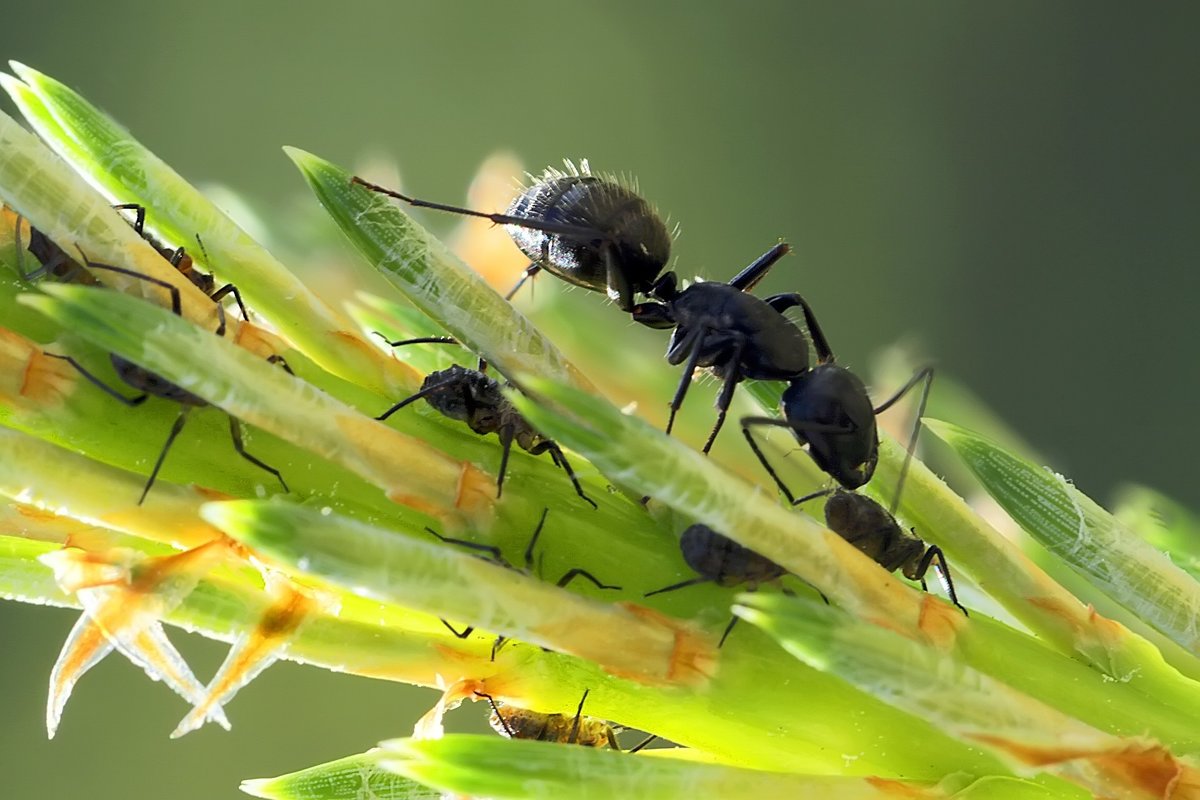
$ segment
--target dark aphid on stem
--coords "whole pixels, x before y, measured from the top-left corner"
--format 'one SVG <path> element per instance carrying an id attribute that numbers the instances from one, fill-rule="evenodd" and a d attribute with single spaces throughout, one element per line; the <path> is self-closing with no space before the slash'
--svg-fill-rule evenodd
<path id="1" fill-rule="evenodd" d="M 438 533 L 431 528 L 425 527 L 426 531 L 443 542 L 460 546 L 481 553 L 479 557 L 503 567 L 529 575 L 540 574 L 540 558 L 536 569 L 534 553 L 548 514 L 548 509 L 544 509 L 523 554 L 523 568 L 518 568 L 508 561 L 497 546 L 448 537 Z M 599 589 L 619 591 L 622 587 L 604 584 L 587 570 L 580 568 L 571 568 L 556 581 L 556 586 L 562 588 L 567 586 L 576 578 L 582 578 L 590 582 Z M 466 639 L 474 630 L 474 626 L 469 626 L 461 631 L 455 628 L 445 619 L 440 619 L 444 626 L 459 639 Z M 492 651 L 492 660 L 505 641 L 505 637 L 501 636 L 497 638 Z"/>
<path id="2" fill-rule="evenodd" d="M 507 738 L 550 742 L 600 748 L 606 746 L 614 750 L 621 750 L 616 737 L 616 729 L 606 721 L 582 715 L 582 710 L 590 690 L 585 690 L 574 717 L 556 713 L 550 714 L 532 711 L 497 701 L 490 695 L 475 691 L 476 696 L 486 699 L 491 707 L 489 725 L 498 733 Z M 657 737 L 652 735 L 627 751 L 632 754 L 642 749 Z"/>
<path id="3" fill-rule="evenodd" d="M 549 168 L 510 205 L 506 213 L 490 213 L 414 198 L 354 177 L 352 182 L 412 205 L 487 219 L 505 226 L 513 240 L 531 262 L 520 281 L 505 295 L 510 300 L 527 279 L 543 269 L 574 285 L 606 293 L 624 312 L 633 310 L 635 294 L 647 293 L 669 260 L 671 236 L 659 214 L 636 191 L 613 178 L 593 175 L 585 159 L 577 168 L 568 161 L 566 171 Z"/>
<path id="4" fill-rule="evenodd" d="M 213 275 L 196 269 L 194 260 L 184 247 L 170 248 L 145 230 L 146 208 L 138 204 L 131 203 L 114 205 L 115 210 L 131 210 L 135 212 L 135 219 L 130 223 L 136 232 L 166 259 L 176 270 L 213 301 L 219 303 L 227 296 L 233 297 L 245 321 L 249 316 L 237 287 L 232 284 L 226 284 L 218 289 Z M 202 239 L 197 232 L 196 239 L 207 260 L 207 256 Z"/>
<path id="5" fill-rule="evenodd" d="M 934 567 L 951 602 L 966 615 L 967 611 L 958 601 L 948 566 L 942 550 L 934 545 L 928 545 L 914 534 L 906 533 L 892 514 L 871 498 L 857 493 L 837 490 L 828 497 L 824 512 L 827 526 L 845 540 L 890 572 L 899 569 L 906 578 L 920 582 L 922 589 L 927 591 L 925 576 L 930 566 Z"/>
<path id="6" fill-rule="evenodd" d="M 376 418 L 381 421 L 418 399 L 423 399 L 445 416 L 467 423 L 471 430 L 480 435 L 497 434 L 500 440 L 502 451 L 497 483 L 497 497 L 501 496 L 509 455 L 513 444 L 534 455 L 549 453 L 556 466 L 564 470 L 580 498 L 597 508 L 597 504 L 586 495 L 561 448 L 534 428 L 503 394 L 499 383 L 479 370 L 453 364 L 449 369 L 432 372 L 426 377 L 419 391 L 394 405 Z M 397 345 L 428 341 L 444 341 L 439 336 L 434 338 L 391 343 Z"/>
<path id="7" fill-rule="evenodd" d="M 130 407 L 141 406 L 151 395 L 174 401 L 180 405 L 180 413 L 171 429 L 138 501 L 138 505 L 142 504 L 155 481 L 170 448 L 183 427 L 191 409 L 209 405 L 207 401 L 189 392 L 159 375 L 116 354 L 110 354 L 111 363 L 120 379 L 141 393 L 133 397 L 128 397 L 102 380 L 76 361 L 73 357 L 47 353 L 47 356 L 64 360 L 77 370 L 84 378 L 113 398 Z M 106 271 L 129 276 L 155 284 L 167 290 L 171 298 L 171 311 L 178 316 L 182 316 L 180 294 L 178 288 L 166 282 L 131 270 L 91 261 L 85 258 L 87 269 Z M 228 414 L 231 437 L 235 450 L 246 460 L 277 478 L 286 493 L 290 490 L 279 471 L 263 462 L 245 450 L 239 420 Z M 219 337 L 224 335 L 226 324 L 223 306 L 218 303 L 217 308 L 219 323 L 215 332 Z M 290 372 L 282 358 L 277 356 L 267 360 L 280 364 Z"/>
<path id="8" fill-rule="evenodd" d="M 686 364 L 671 405 L 666 432 L 670 434 L 677 414 L 697 368 L 709 368 L 724 383 L 716 402 L 718 418 L 702 450 L 708 454 L 723 424 L 735 389 L 742 380 L 791 380 L 804 374 L 809 368 L 807 341 L 799 327 L 784 316 L 786 310 L 804 302 L 795 294 L 782 294 L 762 299 L 748 293 L 791 248 L 781 243 L 772 247 L 728 283 L 697 282 L 679 291 L 675 274 L 670 272 L 658 280 L 649 293 L 660 302 L 641 303 L 632 310 L 634 320 L 651 328 L 674 328 L 666 356 L 671 365 Z"/>
<path id="9" fill-rule="evenodd" d="M 647 597 L 703 583 L 715 583 L 719 586 L 728 588 L 746 586 L 748 591 L 754 591 L 760 586 L 773 583 L 778 585 L 779 579 L 790 573 L 778 564 L 704 525 L 697 523 L 686 529 L 681 536 L 680 547 L 685 562 L 698 576 L 646 593 Z M 738 621 L 738 617 L 733 616 L 723 632 L 718 647 L 722 646 Z M 779 586 L 785 594 L 792 594 L 786 587 Z"/>
<path id="10" fill-rule="evenodd" d="M 16 267 L 21 280 L 31 283 L 46 277 L 62 282 L 76 282 L 93 285 L 99 283 L 79 263 L 41 231 L 31 225 L 29 231 L 29 243 L 27 249 L 22 243 L 21 229 L 24 219 L 21 215 L 15 214 L 14 243 L 16 251 Z M 25 252 L 32 255 L 40 266 L 28 272 L 25 268 Z"/>
<path id="11" fill-rule="evenodd" d="M 780 401 L 785 418 L 749 417 L 741 419 L 743 433 L 761 463 L 790 502 L 797 505 L 834 491 L 828 488 L 797 499 L 779 477 L 751 433 L 753 427 L 770 426 L 788 428 L 802 446 L 807 444 L 811 458 L 843 488 L 854 490 L 870 482 L 877 464 L 879 441 L 875 417 L 888 409 L 919 384 L 923 386 L 905 461 L 894 493 L 893 510 L 902 490 L 905 475 L 915 447 L 934 372 L 932 367 L 923 367 L 898 391 L 878 406 L 874 406 L 862 380 L 851 371 L 835 363 L 834 356 L 810 307 L 799 295 L 780 295 L 786 303 L 801 307 L 819 360 L 817 366 L 791 377 Z"/>

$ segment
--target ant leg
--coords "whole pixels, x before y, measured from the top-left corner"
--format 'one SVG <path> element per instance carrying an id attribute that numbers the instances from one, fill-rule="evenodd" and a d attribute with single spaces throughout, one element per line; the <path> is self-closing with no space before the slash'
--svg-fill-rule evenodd
<path id="1" fill-rule="evenodd" d="M 889 511 L 895 513 L 901 496 L 901 492 L 913 457 L 934 375 L 934 368 L 929 365 L 918 370 L 894 395 L 874 409 L 874 413 L 877 415 L 887 410 L 918 384 L 923 383 L 913 428 L 909 438 L 905 458 L 896 485 L 895 493 Z"/>
<path id="2" fill-rule="evenodd" d="M 279 471 L 249 453 L 245 450 L 239 421 L 233 416 L 229 415 L 231 437 L 235 450 L 246 460 L 276 477 L 286 493 L 291 491 Z"/>
<path id="3" fill-rule="evenodd" d="M 582 709 L 589 693 L 591 689 L 586 689 L 577 708 L 573 721 L 571 733 L 568 738 L 567 744 L 573 744 L 577 743 L 582 717 Z"/>
<path id="4" fill-rule="evenodd" d="M 781 258 L 789 253 L 791 249 L 788 243 L 780 242 L 760 256 L 729 281 L 728 285 L 741 291 L 746 292 L 751 291 L 767 274 L 770 270 Z"/>
<path id="5" fill-rule="evenodd" d="M 537 456 L 541 452 L 549 452 L 555 464 L 565 471 L 571 481 L 578 496 L 591 505 L 594 509 L 598 509 L 598 504 L 585 494 L 575 474 L 560 447 L 552 441 L 545 441 L 543 449 L 536 448 L 530 452 Z"/>
<path id="6" fill-rule="evenodd" d="M 699 331 L 691 337 L 692 341 L 691 353 L 683 372 L 675 394 L 671 402 L 668 423 L 664 432 L 669 436 L 672 430 L 676 415 L 686 395 L 701 356 L 704 337 L 704 331 Z"/>
<path id="7" fill-rule="evenodd" d="M 781 427 L 794 431 L 808 431 L 828 433 L 851 433 L 857 428 L 853 425 L 845 426 L 828 425 L 820 423 L 795 422 L 771 417 L 745 417 L 740 421 L 744 436 L 761 463 L 788 500 L 791 505 L 798 506 L 808 501 L 832 493 L 832 489 L 819 490 L 797 499 L 782 481 L 752 436 L 750 428 L 754 426 Z"/>
<path id="8" fill-rule="evenodd" d="M 504 296 L 505 301 L 511 301 L 524 284 L 543 269 L 538 263 L 532 263 L 525 269 L 521 278 L 508 290 Z"/>
<path id="9" fill-rule="evenodd" d="M 515 734 L 508 724 L 492 696 L 481 692 L 475 691 L 475 695 L 486 699 L 491 707 L 493 713 L 500 722 L 508 738 L 516 738 Z"/>
<path id="10" fill-rule="evenodd" d="M 373 334 L 378 336 L 387 344 L 391 347 L 397 347 L 418 344 L 438 343 L 453 344 L 460 344 L 457 340 L 452 337 L 447 336 L 435 337 L 423 337 L 393 341 L 388 339 L 381 331 L 372 331 Z"/>
<path id="11" fill-rule="evenodd" d="M 144 230 L 146 215 L 146 211 L 145 207 L 137 203 L 123 203 L 121 204 L 115 204 L 111 207 L 116 211 L 127 210 L 134 210 L 136 215 L 135 221 L 132 224 L 135 231 L 140 235 L 144 235 Z"/>
<path id="12" fill-rule="evenodd" d="M 674 584 L 646 593 L 642 596 L 645 598 L 659 594 L 673 591 L 695 585 L 711 582 L 713 578 L 697 577 Z"/>
<path id="13" fill-rule="evenodd" d="M 95 386 L 110 396 L 128 406 L 133 407 L 139 406 L 148 399 L 149 395 L 145 393 L 132 398 L 125 396 L 86 369 L 72 357 L 68 356 L 44 352 L 45 356 L 66 361 L 86 379 Z"/>
<path id="14" fill-rule="evenodd" d="M 717 400 L 716 405 L 718 415 L 715 425 L 706 442 L 702 451 L 707 456 L 717 436 L 725 421 L 733 394 L 741 378 L 738 366 L 746 343 L 743 338 L 739 336 L 729 359 L 730 370 Z"/>
<path id="15" fill-rule="evenodd" d="M 487 545 L 466 540 L 447 537 L 438 533 L 431 528 L 425 527 L 426 531 L 440 540 L 445 543 L 460 546 L 464 548 L 486 553 L 492 557 L 491 560 L 503 566 L 510 567 L 508 563 L 503 557 L 499 547 L 492 545 Z"/>
<path id="16" fill-rule="evenodd" d="M 142 505 L 150 489 L 155 482 L 159 472 L 169 450 L 175 439 L 181 431 L 186 421 L 189 409 L 186 405 L 181 407 L 180 413 L 175 421 L 161 450 L 137 504 Z"/>
<path id="17" fill-rule="evenodd" d="M 428 386 L 423 386 L 423 388 L 417 392 L 392 406 L 382 414 L 374 419 L 378 421 L 384 421 L 393 414 L 406 406 L 419 399 L 426 397 L 456 383 L 451 379 Z"/>
<path id="18" fill-rule="evenodd" d="M 369 190 L 403 201 L 415 207 L 421 207 L 487 219 L 495 224 L 509 225 L 548 232 L 589 238 L 598 241 L 607 241 L 610 236 L 596 228 L 572 225 L 504 214 L 482 212 L 462 207 L 428 201 L 408 196 L 354 176 L 351 180 L 351 184 L 358 184 Z"/>
<path id="19" fill-rule="evenodd" d="M 807 328 L 820 362 L 829 362 L 834 360 L 834 355 L 812 309 L 802 296 L 796 293 L 786 293 L 768 297 L 765 301 L 775 310 L 780 313 L 797 306 L 801 307 Z"/>
<path id="20" fill-rule="evenodd" d="M 178 316 L 182 316 L 180 292 L 178 288 L 170 283 L 148 275 L 131 270 L 90 260 L 77 243 L 76 247 L 84 258 L 85 264 L 89 269 L 97 269 L 133 277 L 159 286 L 168 291 L 171 297 L 171 311 Z"/>

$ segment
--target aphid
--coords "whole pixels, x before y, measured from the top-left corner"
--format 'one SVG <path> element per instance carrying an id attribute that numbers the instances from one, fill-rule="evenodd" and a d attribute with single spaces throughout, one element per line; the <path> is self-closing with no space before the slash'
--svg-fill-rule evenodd
<path id="1" fill-rule="evenodd" d="M 967 615 L 967 610 L 959 603 L 947 563 L 942 550 L 935 545 L 928 545 L 914 534 L 906 533 L 892 514 L 871 498 L 854 492 L 836 490 L 827 499 L 824 511 L 827 527 L 890 572 L 899 569 L 907 579 L 919 581 L 923 590 L 927 591 L 925 576 L 931 565 L 936 569 L 945 591 L 952 603 Z"/>
<path id="2" fill-rule="evenodd" d="M 135 231 L 162 255 L 176 270 L 217 304 L 227 296 L 233 296 L 244 320 L 250 318 L 237 287 L 232 284 L 226 284 L 218 289 L 212 274 L 202 272 L 196 269 L 192 258 L 183 247 L 171 248 L 167 246 L 145 230 L 146 209 L 142 205 L 132 203 L 115 205 L 115 210 L 134 210 L 136 217 L 131 223 Z M 203 242 L 199 234 L 195 235 L 201 250 L 205 250 Z"/>
<path id="3" fill-rule="evenodd" d="M 30 226 L 30 240 L 27 248 L 24 247 L 21 238 L 22 216 L 18 214 L 15 221 L 14 240 L 16 251 L 17 271 L 22 280 L 31 283 L 47 276 L 63 282 L 76 281 L 93 285 L 99 282 L 92 276 L 74 259 L 40 230 Z M 39 266 L 31 271 L 25 271 L 24 256 L 26 250 L 38 261 Z"/>
<path id="4" fill-rule="evenodd" d="M 509 456 L 513 443 L 534 456 L 549 453 L 555 464 L 566 472 L 580 498 L 597 508 L 597 504 L 586 495 L 561 448 L 534 428 L 503 394 L 499 383 L 478 370 L 453 364 L 449 369 L 432 372 L 426 377 L 419 391 L 394 405 L 376 418 L 381 421 L 413 402 L 422 398 L 445 416 L 467 423 L 471 430 L 480 435 L 497 434 L 500 440 L 502 451 L 497 483 L 497 497 L 501 496 Z M 430 341 L 441 341 L 441 337 L 431 337 Z M 426 340 L 407 340 L 406 344 Z"/>
<path id="5" fill-rule="evenodd" d="M 646 593 L 647 597 L 703 583 L 715 583 L 719 586 L 729 588 L 746 585 L 751 592 L 763 585 L 776 583 L 789 572 L 778 564 L 704 525 L 698 523 L 690 526 L 681 534 L 680 547 L 684 560 L 691 569 L 698 573 L 698 577 L 686 580 Z M 718 647 L 722 646 L 739 619 L 733 615 L 722 634 Z M 786 594 L 793 594 L 787 587 L 779 587 Z"/>
<path id="6" fill-rule="evenodd" d="M 745 379 L 764 380 L 791 380 L 804 374 L 809 368 L 807 342 L 801 330 L 782 313 L 788 309 L 805 303 L 797 294 L 782 294 L 763 299 L 748 293 L 791 248 L 782 243 L 775 245 L 727 283 L 701 281 L 679 291 L 675 274 L 670 271 L 657 281 L 649 293 L 659 301 L 639 304 L 632 312 L 634 320 L 651 328 L 673 328 L 666 359 L 673 365 L 687 362 L 671 404 L 666 433 L 670 433 L 696 369 L 707 367 L 724 382 L 716 403 L 719 417 L 702 450 L 707 454 L 723 424 L 737 384 Z"/>
<path id="7" fill-rule="evenodd" d="M 485 554 L 482 558 L 503 567 L 530 575 L 535 574 L 534 553 L 548 514 L 548 509 L 544 509 L 524 552 L 523 559 L 523 569 L 517 567 L 507 560 L 497 546 L 443 536 L 427 526 L 426 531 L 445 543 L 456 545 Z M 603 583 L 588 571 L 581 568 L 571 568 L 558 579 L 555 586 L 565 587 L 578 577 L 584 578 L 600 589 L 620 591 L 621 587 Z M 474 630 L 474 626 L 469 626 L 461 631 L 455 628 L 445 619 L 440 619 L 444 626 L 459 639 L 466 639 Z M 505 637 L 501 636 L 497 638 L 492 651 L 492 660 L 505 641 Z"/>
<path id="8" fill-rule="evenodd" d="M 516 198 L 503 215 L 418 199 L 354 177 L 352 182 L 415 206 L 484 218 L 505 226 L 517 246 L 532 262 L 519 282 L 505 296 L 510 300 L 526 280 L 543 269 L 570 283 L 595 291 L 604 291 L 624 312 L 633 310 L 635 294 L 647 292 L 669 260 L 671 236 L 664 223 L 652 206 L 631 188 L 610 177 L 593 175 L 585 159 L 577 168 L 568 161 L 566 171 L 549 168 Z"/>
<path id="9" fill-rule="evenodd" d="M 170 448 L 183 427 L 190 409 L 209 405 L 207 401 L 189 392 L 159 375 L 115 354 L 110 354 L 111 363 L 120 379 L 141 393 L 133 397 L 128 397 L 106 383 L 77 362 L 73 357 L 47 353 L 47 356 L 64 360 L 77 370 L 84 378 L 113 398 L 130 407 L 139 406 L 152 395 L 177 402 L 180 406 L 180 412 L 156 461 L 138 502 L 142 504 L 155 481 Z M 182 317 L 180 290 L 166 282 L 131 270 L 91 261 L 84 258 L 88 269 L 109 271 L 140 279 L 160 286 L 170 292 L 172 313 Z M 286 493 L 290 490 L 279 471 L 263 462 L 245 450 L 240 425 L 237 419 L 229 414 L 230 432 L 235 450 L 246 460 L 277 478 Z M 215 334 L 223 337 L 226 323 L 223 306 L 217 304 L 219 322 Z M 276 357 L 270 360 L 280 363 L 287 369 L 286 364 Z"/>
<path id="10" fill-rule="evenodd" d="M 574 717 L 556 713 L 550 714 L 523 709 L 497 701 L 487 693 L 475 692 L 476 696 L 486 699 L 492 709 L 489 719 L 490 726 L 499 734 L 511 739 L 521 739 L 569 744 L 598 748 L 607 746 L 614 750 L 622 750 L 616 738 L 616 729 L 606 721 L 582 715 L 582 710 L 590 690 L 585 690 Z M 642 749 L 657 737 L 652 735 L 628 751 L 634 753 Z"/>
<path id="11" fill-rule="evenodd" d="M 888 409 L 919 384 L 924 383 L 904 466 L 894 496 L 900 496 L 908 464 L 915 446 L 933 377 L 933 367 L 922 367 L 899 391 L 874 408 L 863 381 L 851 371 L 835 363 L 834 356 L 810 307 L 797 295 L 792 295 L 795 305 L 801 306 L 818 359 L 818 364 L 791 377 L 780 402 L 785 418 L 747 417 L 741 420 L 743 433 L 761 463 L 790 502 L 795 506 L 833 491 L 824 489 L 797 499 L 778 476 L 752 435 L 751 428 L 761 426 L 783 427 L 790 430 L 801 445 L 808 445 L 810 456 L 818 466 L 845 489 L 857 489 L 870 481 L 877 465 L 879 441 L 875 417 Z"/>

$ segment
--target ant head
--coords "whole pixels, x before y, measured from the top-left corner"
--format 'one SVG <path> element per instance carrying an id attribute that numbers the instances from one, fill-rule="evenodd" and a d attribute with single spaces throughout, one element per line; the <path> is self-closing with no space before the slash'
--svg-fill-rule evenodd
<path id="1" fill-rule="evenodd" d="M 661 301 L 669 303 L 675 299 L 679 293 L 677 276 L 672 270 L 661 275 L 651 286 L 647 294 Z"/>

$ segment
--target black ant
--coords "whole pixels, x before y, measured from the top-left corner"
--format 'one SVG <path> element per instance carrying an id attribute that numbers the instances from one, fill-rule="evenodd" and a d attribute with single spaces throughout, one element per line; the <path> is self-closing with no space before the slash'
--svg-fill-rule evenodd
<path id="1" fill-rule="evenodd" d="M 499 547 L 445 536 L 428 527 L 424 529 L 443 542 L 456 545 L 485 554 L 479 557 L 503 567 L 529 575 L 540 572 L 540 558 L 538 563 L 539 569 L 535 571 L 534 552 L 543 529 L 549 509 L 544 509 L 524 552 L 522 569 L 515 566 L 504 557 Z M 623 587 L 605 584 L 589 572 L 581 568 L 571 568 L 559 578 L 555 585 L 561 588 L 565 587 L 578 577 L 586 579 L 599 589 L 619 591 Z M 457 638 L 466 639 L 474 630 L 474 626 L 469 626 L 460 631 L 452 626 L 447 620 L 440 619 L 444 626 Z M 492 647 L 492 660 L 506 640 L 504 636 L 499 636 Z"/>
<path id="2" fill-rule="evenodd" d="M 552 742 L 598 748 L 606 746 L 617 751 L 622 750 L 616 738 L 616 729 L 606 721 L 582 715 L 582 710 L 590 690 L 585 690 L 574 717 L 556 713 L 550 714 L 523 709 L 497 701 L 490 695 L 476 691 L 475 695 L 487 700 L 492 710 L 489 719 L 490 727 L 505 738 Z M 626 752 L 633 753 L 640 751 L 657 737 L 653 734 Z"/>
<path id="3" fill-rule="evenodd" d="M 699 576 L 646 593 L 644 598 L 698 584 L 711 583 L 728 588 L 746 585 L 749 591 L 754 591 L 760 586 L 777 582 L 789 572 L 776 563 L 703 524 L 698 523 L 690 526 L 681 534 L 680 547 L 684 560 Z M 718 648 L 722 647 L 739 618 L 733 615 L 720 637 Z M 785 594 L 792 595 L 791 591 L 785 587 L 779 586 Z"/>
<path id="4" fill-rule="evenodd" d="M 827 499 L 824 511 L 827 527 L 890 572 L 900 569 L 907 579 L 919 581 L 923 590 L 928 591 L 925 576 L 931 565 L 937 570 L 946 593 L 953 604 L 969 617 L 967 610 L 958 600 L 946 560 L 940 547 L 927 544 L 913 534 L 906 533 L 891 513 L 871 498 L 854 492 L 835 490 Z"/>
<path id="5" fill-rule="evenodd" d="M 657 281 L 648 294 L 662 302 L 641 303 L 632 310 L 634 320 L 651 328 L 674 328 L 666 356 L 671 365 L 687 362 L 672 402 L 666 432 L 670 433 L 696 369 L 708 366 L 724 383 L 716 403 L 718 419 L 701 452 L 708 454 L 723 424 L 737 384 L 745 379 L 766 380 L 792 380 L 809 369 L 807 341 L 799 328 L 782 313 L 805 302 L 797 294 L 782 294 L 762 299 L 748 293 L 789 250 L 790 246 L 783 242 L 769 249 L 728 283 L 697 282 L 679 291 L 675 274 L 669 271 Z"/>
<path id="6" fill-rule="evenodd" d="M 603 291 L 626 312 L 634 310 L 634 295 L 647 292 L 669 260 L 671 236 L 664 223 L 652 206 L 631 188 L 610 177 L 593 175 L 586 160 L 577 168 L 568 161 L 566 171 L 549 168 L 516 198 L 504 214 L 490 213 L 418 199 L 354 177 L 352 182 L 415 206 L 488 219 L 507 228 L 516 245 L 532 262 L 516 285 L 504 297 L 510 300 L 526 281 L 543 269 L 570 283 L 595 291 Z"/>
<path id="7" fill-rule="evenodd" d="M 208 402 L 160 376 L 116 354 L 110 354 L 111 363 L 120 379 L 142 393 L 134 397 L 128 397 L 106 383 L 77 362 L 73 357 L 49 353 L 44 354 L 50 357 L 64 360 L 77 370 L 84 378 L 113 398 L 130 407 L 139 406 L 152 395 L 180 403 L 180 413 L 171 429 L 138 501 L 138 506 L 143 503 L 157 476 L 171 446 L 185 424 L 189 411 L 193 408 L 207 406 Z M 167 290 L 171 297 L 171 311 L 178 316 L 182 316 L 180 294 L 178 288 L 164 281 L 130 270 L 89 260 L 85 257 L 87 269 L 109 271 L 153 283 Z M 276 477 L 285 491 L 290 491 L 280 472 L 257 458 L 245 450 L 239 421 L 229 414 L 230 432 L 235 450 L 246 460 Z M 223 308 L 218 302 L 217 307 L 219 322 L 215 334 L 224 336 L 226 322 Z M 278 356 L 273 356 L 269 361 L 280 364 L 290 372 L 285 362 Z"/>
<path id="8" fill-rule="evenodd" d="M 906 456 L 895 491 L 897 502 L 916 442 L 934 374 L 933 367 L 922 367 L 899 391 L 875 408 L 862 380 L 851 371 L 835 363 L 835 357 L 810 307 L 799 295 L 789 295 L 801 307 L 818 359 L 818 365 L 791 377 L 781 399 L 784 419 L 765 417 L 746 417 L 741 420 L 743 434 L 761 463 L 793 506 L 830 493 L 832 489 L 824 489 L 797 499 L 779 477 L 753 437 L 750 428 L 760 426 L 784 427 L 790 430 L 801 445 L 808 445 L 810 455 L 818 467 L 846 489 L 857 489 L 870 481 L 877 466 L 879 441 L 875 417 L 888 409 L 920 383 L 924 383 Z"/>
<path id="9" fill-rule="evenodd" d="M 422 398 L 445 416 L 467 423 L 471 430 L 480 435 L 497 434 L 500 440 L 502 452 L 497 482 L 497 498 L 501 495 L 510 452 L 513 444 L 535 456 L 548 452 L 556 465 L 565 471 L 577 494 L 594 508 L 598 505 L 585 494 L 565 455 L 559 446 L 536 430 L 504 395 L 498 382 L 480 371 L 455 364 L 448 369 L 432 372 L 426 377 L 419 391 L 389 408 L 375 419 L 382 421 L 406 406 Z M 447 336 L 388 342 L 394 346 L 427 342 L 457 343 Z"/>

